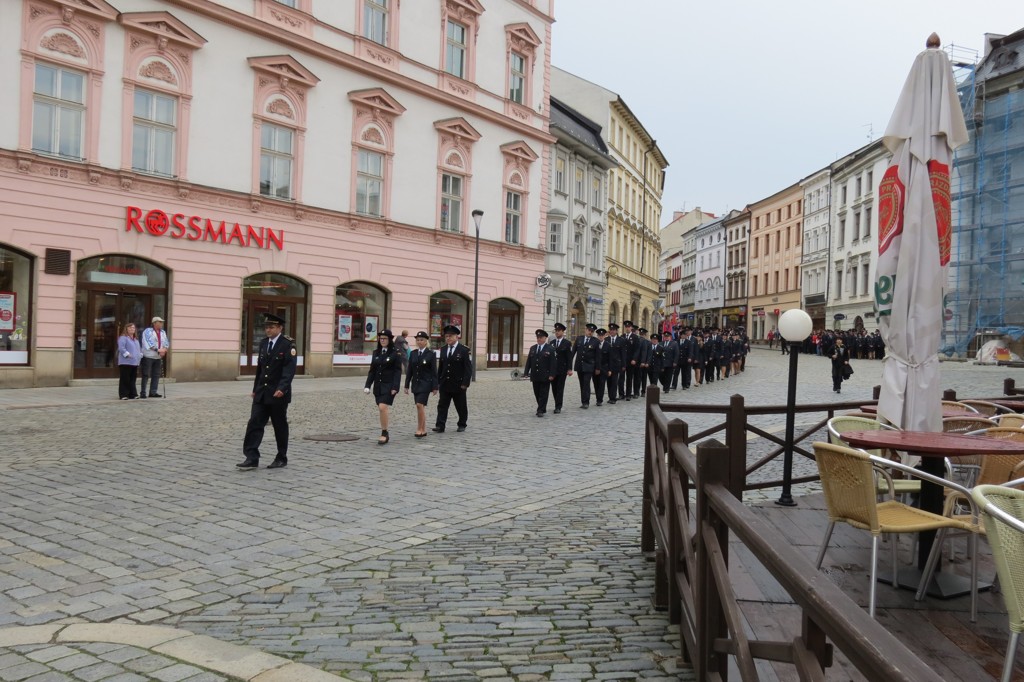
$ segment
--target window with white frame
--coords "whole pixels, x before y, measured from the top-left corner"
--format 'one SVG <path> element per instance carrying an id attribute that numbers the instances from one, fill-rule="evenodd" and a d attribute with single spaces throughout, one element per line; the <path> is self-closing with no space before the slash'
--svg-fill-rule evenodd
<path id="1" fill-rule="evenodd" d="M 36 62 L 35 67 L 32 129 L 32 147 L 34 151 L 79 160 L 84 158 L 85 74 L 59 67 Z"/>
<path id="2" fill-rule="evenodd" d="M 565 168 L 566 163 L 565 159 L 561 157 L 557 157 L 555 167 L 555 189 L 560 192 L 565 193 L 566 189 Z"/>
<path id="3" fill-rule="evenodd" d="M 294 154 L 293 149 L 294 130 L 264 122 L 261 127 L 260 178 L 260 193 L 265 196 L 283 199 L 292 199 L 292 178 Z"/>
<path id="4" fill-rule="evenodd" d="M 562 253 L 562 239 L 561 235 L 562 231 L 562 227 L 560 223 L 556 222 L 552 222 L 549 226 L 548 237 L 548 251 L 554 253 Z"/>
<path id="5" fill-rule="evenodd" d="M 599 177 L 594 177 L 592 180 L 592 203 L 594 207 L 600 206 L 601 202 L 601 183 Z"/>
<path id="6" fill-rule="evenodd" d="M 293 8 L 298 8 L 298 0 L 275 0 L 280 4 Z"/>
<path id="7" fill-rule="evenodd" d="M 585 178 L 585 173 L 583 169 L 577 167 L 575 170 L 575 199 L 581 202 L 585 202 L 584 186 Z"/>
<path id="8" fill-rule="evenodd" d="M 517 244 L 521 243 L 520 236 L 522 213 L 522 205 L 523 197 L 521 193 L 508 190 L 506 191 L 505 212 L 505 241 L 512 244 Z"/>
<path id="9" fill-rule="evenodd" d="M 582 233 L 576 232 L 574 235 L 574 242 L 573 259 L 575 264 L 581 264 L 584 262 L 583 245 L 583 238 Z"/>
<path id="10" fill-rule="evenodd" d="M 441 229 L 454 232 L 462 232 L 461 222 L 463 191 L 463 177 L 443 172 L 442 176 L 441 199 Z"/>
<path id="11" fill-rule="evenodd" d="M 591 244 L 591 267 L 595 269 L 600 269 L 601 265 L 601 241 L 599 237 L 593 237 Z"/>
<path id="12" fill-rule="evenodd" d="M 363 37 L 384 46 L 388 46 L 388 0 L 364 0 L 363 15 Z"/>
<path id="13" fill-rule="evenodd" d="M 381 216 L 382 212 L 384 185 L 384 154 L 361 149 L 358 152 L 356 194 L 356 212 L 364 215 Z"/>
<path id="14" fill-rule="evenodd" d="M 175 97 L 136 88 L 134 95 L 134 108 L 132 150 L 132 164 L 133 170 L 167 176 L 173 176 L 176 129 L 176 117 L 178 101 Z"/>
<path id="15" fill-rule="evenodd" d="M 872 208 L 869 206 L 864 208 L 864 215 L 863 236 L 866 238 L 871 235 Z"/>
<path id="16" fill-rule="evenodd" d="M 522 55 L 514 51 L 510 53 L 509 66 L 509 99 L 514 102 L 521 104 L 525 104 L 526 78 L 526 58 Z"/>
<path id="17" fill-rule="evenodd" d="M 457 22 L 449 20 L 447 24 L 446 35 L 446 51 L 445 68 L 446 72 L 459 78 L 466 78 L 467 39 L 468 31 L 466 26 Z"/>
<path id="18" fill-rule="evenodd" d="M 862 276 L 862 293 L 866 294 L 870 291 L 869 264 L 864 262 L 861 266 Z"/>

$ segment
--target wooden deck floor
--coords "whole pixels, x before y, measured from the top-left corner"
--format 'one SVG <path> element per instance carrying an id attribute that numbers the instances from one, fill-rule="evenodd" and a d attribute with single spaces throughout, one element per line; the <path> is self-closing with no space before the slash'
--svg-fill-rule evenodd
<path id="1" fill-rule="evenodd" d="M 1006 611 L 1000 593 L 990 591 L 979 593 L 978 622 L 970 623 L 970 596 L 944 600 L 928 597 L 918 604 L 911 591 L 880 583 L 877 589 L 876 618 L 945 679 L 978 682 L 999 678 L 1008 638 Z M 800 632 L 800 613 L 777 583 L 740 543 L 730 542 L 730 575 L 751 634 L 760 639 L 789 639 Z M 870 562 L 870 534 L 838 523 L 821 569 L 866 611 Z M 828 522 L 821 494 L 798 498 L 798 507 L 788 508 L 769 503 L 755 506 L 764 519 L 774 525 L 813 565 Z M 834 664 L 827 674 L 829 679 L 866 680 L 837 649 Z M 759 671 L 762 680 L 793 680 L 793 667 L 760 662 Z M 988 544 L 983 540 L 979 542 L 979 576 L 983 582 L 993 580 L 995 573 Z M 966 540 L 957 539 L 958 562 L 944 562 L 942 569 L 969 576 L 969 563 L 966 558 Z M 880 574 L 890 570 L 891 556 L 888 542 L 883 542 L 879 554 Z M 912 536 L 903 536 L 900 547 L 900 562 L 910 563 Z M 1024 655 L 1018 655 L 1014 680 L 1024 680 Z"/>

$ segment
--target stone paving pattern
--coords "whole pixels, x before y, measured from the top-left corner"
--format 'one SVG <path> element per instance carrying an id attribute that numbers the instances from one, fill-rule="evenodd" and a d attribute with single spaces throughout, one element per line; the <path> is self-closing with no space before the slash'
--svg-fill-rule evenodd
<path id="1" fill-rule="evenodd" d="M 0 391 L 0 606 L 0 627 L 61 623 L 128 623 L 175 627 L 281 656 L 354 679 L 506 680 L 690 679 L 678 663 L 678 632 L 650 603 L 654 567 L 638 553 L 643 444 L 643 402 L 579 410 L 577 378 L 568 378 L 564 414 L 535 418 L 530 384 L 511 381 L 507 370 L 483 371 L 470 391 L 469 430 L 413 439 L 415 415 L 410 396 L 397 399 L 389 446 L 377 447 L 376 408 L 357 378 L 295 380 L 290 465 L 284 470 L 235 472 L 249 405 L 247 382 L 170 384 L 165 399 L 119 402 L 114 386 Z M 226 677 L 142 648 L 113 644 L 61 643 L 0 648 L 0 680 L 212 680 Z M 741 376 L 666 396 L 669 401 L 725 404 L 730 394 L 742 393 L 749 404 L 784 404 L 788 357 L 758 348 Z M 880 375 L 881 362 L 854 361 L 856 373 L 841 395 L 832 394 L 828 360 L 801 356 L 799 403 L 868 399 Z M 943 363 L 943 385 L 966 395 L 998 395 L 1007 376 L 1024 384 L 1024 370 Z M 355 432 L 361 440 L 344 443 L 314 442 L 304 435 Z M 758 425 L 782 435 L 782 418 L 770 416 Z M 776 499 L 777 488 L 747 494 L 748 501 Z M 797 457 L 794 475 L 814 471 L 814 465 Z M 691 429 L 716 421 L 694 415 Z"/>

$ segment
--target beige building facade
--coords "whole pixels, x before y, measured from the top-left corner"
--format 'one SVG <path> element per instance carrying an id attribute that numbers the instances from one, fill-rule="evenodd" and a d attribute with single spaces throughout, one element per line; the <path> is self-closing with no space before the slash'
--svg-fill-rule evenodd
<path id="1" fill-rule="evenodd" d="M 779 316 L 787 310 L 801 307 L 800 288 L 800 267 L 802 254 L 803 206 L 803 188 L 797 183 L 750 205 L 750 217 L 748 295 L 749 301 L 748 332 L 752 341 L 766 340 L 768 331 L 777 329 Z"/>

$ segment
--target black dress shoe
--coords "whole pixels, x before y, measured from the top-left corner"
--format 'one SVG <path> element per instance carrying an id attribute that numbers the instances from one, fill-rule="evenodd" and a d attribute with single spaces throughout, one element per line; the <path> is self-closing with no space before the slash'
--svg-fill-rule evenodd
<path id="1" fill-rule="evenodd" d="M 557 408 L 557 406 L 553 411 L 554 414 L 560 414 L 561 412 L 561 408 Z"/>
<path id="2" fill-rule="evenodd" d="M 465 426 L 460 426 L 458 427 L 457 428 L 457 432 L 463 432 L 467 429 L 466 428 Z"/>
<path id="3" fill-rule="evenodd" d="M 536 413 L 536 417 L 542 417 L 544 416 L 544 412 L 539 410 Z"/>
<path id="4" fill-rule="evenodd" d="M 147 395 L 145 394 L 143 394 L 138 397 L 141 399 L 146 399 L 147 397 Z"/>
<path id="5" fill-rule="evenodd" d="M 587 404 L 583 404 L 579 407 L 582 409 L 588 409 L 589 407 L 589 405 Z"/>
<path id="6" fill-rule="evenodd" d="M 240 470 L 254 470 L 258 468 L 258 460 L 248 458 L 244 461 L 235 466 Z"/>
<path id="7" fill-rule="evenodd" d="M 617 400 L 613 399 L 608 400 L 608 404 L 614 405 L 615 403 L 616 405 Z"/>
<path id="8" fill-rule="evenodd" d="M 282 468 L 287 466 L 287 459 L 274 458 L 276 459 L 266 468 L 273 469 Z"/>
<path id="9" fill-rule="evenodd" d="M 602 406 L 603 404 L 603 402 L 598 402 L 597 401 L 596 406 Z"/>
<path id="10" fill-rule="evenodd" d="M 446 430 L 442 427 L 435 427 L 431 429 L 433 430 L 431 431 L 438 433 L 442 433 Z"/>
<path id="11" fill-rule="evenodd" d="M 159 398 L 163 396 L 162 395 L 158 393 L 151 393 L 150 392 L 149 397 Z"/>

